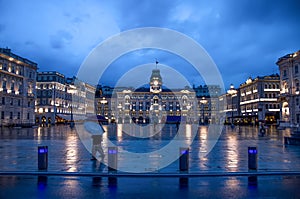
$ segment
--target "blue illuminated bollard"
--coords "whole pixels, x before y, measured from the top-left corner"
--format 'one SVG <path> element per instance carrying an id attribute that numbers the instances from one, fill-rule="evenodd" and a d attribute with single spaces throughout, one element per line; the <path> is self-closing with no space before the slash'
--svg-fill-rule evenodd
<path id="1" fill-rule="evenodd" d="M 182 171 L 188 171 L 189 167 L 189 148 L 185 148 L 181 147 L 179 151 L 180 155 L 179 153 L 180 157 L 179 162 L 179 170 Z"/>
<path id="2" fill-rule="evenodd" d="M 248 147 L 248 169 L 251 170 L 257 170 L 257 148 L 255 147 Z"/>
<path id="3" fill-rule="evenodd" d="M 108 147 L 108 171 L 116 171 L 117 169 L 117 161 L 118 151 L 117 147 Z"/>
<path id="4" fill-rule="evenodd" d="M 38 169 L 41 170 L 46 170 L 48 166 L 48 146 L 38 146 Z"/>

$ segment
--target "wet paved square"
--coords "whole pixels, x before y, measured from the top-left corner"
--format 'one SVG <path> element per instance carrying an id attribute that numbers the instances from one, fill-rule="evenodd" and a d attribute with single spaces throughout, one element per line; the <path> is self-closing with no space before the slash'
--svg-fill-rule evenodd
<path id="1" fill-rule="evenodd" d="M 283 146 L 283 136 L 289 134 L 289 130 L 280 131 L 271 126 L 264 137 L 259 136 L 256 127 L 241 126 L 241 127 L 236 126 L 233 130 L 229 127 L 225 126 L 220 137 L 210 152 L 205 155 L 202 155 L 208 150 L 207 126 L 200 126 L 190 148 L 190 158 L 189 173 L 214 172 L 231 172 L 248 171 L 248 156 L 247 152 L 248 146 L 256 146 L 258 150 L 258 171 L 300 171 L 300 146 Z M 0 166 L 0 171 L 37 171 L 37 146 L 45 145 L 49 147 L 49 157 L 48 171 L 81 172 L 107 172 L 107 167 L 99 162 L 90 160 L 91 156 L 89 152 L 85 147 L 74 129 L 72 130 L 67 126 L 62 125 L 60 126 L 16 129 L 12 128 L 1 128 L 0 139 L 0 154 L 2 158 Z M 156 150 L 170 141 L 169 137 L 176 132 L 176 125 L 167 125 L 159 135 L 155 135 L 153 139 L 138 139 L 132 138 L 125 133 L 117 136 L 116 125 L 105 126 L 106 132 L 104 137 L 103 146 L 104 151 L 107 155 L 108 140 L 109 139 L 116 143 L 120 149 L 137 151 Z M 164 168 L 158 169 L 156 166 L 162 157 L 159 155 L 152 155 L 153 164 L 147 165 L 140 161 L 141 157 L 138 152 L 129 162 L 121 152 L 118 155 L 118 165 L 121 170 L 136 165 L 141 166 L 147 172 L 177 173 L 179 161 L 176 160 Z M 140 132 L 136 129 L 131 129 L 135 132 Z M 104 162 L 108 160 L 106 156 Z"/>

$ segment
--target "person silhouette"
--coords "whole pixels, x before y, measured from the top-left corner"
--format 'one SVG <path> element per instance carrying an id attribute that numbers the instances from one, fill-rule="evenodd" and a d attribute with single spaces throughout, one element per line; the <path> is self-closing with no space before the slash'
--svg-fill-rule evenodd
<path id="1" fill-rule="evenodd" d="M 93 135 L 91 136 L 92 138 L 92 158 L 90 159 L 95 160 L 96 160 L 97 151 L 100 155 L 102 160 L 103 158 L 104 160 L 105 155 L 102 147 L 102 135 Z"/>
<path id="2" fill-rule="evenodd" d="M 260 132 L 261 136 L 264 136 L 266 131 L 264 124 L 265 123 L 261 123 L 260 128 Z"/>

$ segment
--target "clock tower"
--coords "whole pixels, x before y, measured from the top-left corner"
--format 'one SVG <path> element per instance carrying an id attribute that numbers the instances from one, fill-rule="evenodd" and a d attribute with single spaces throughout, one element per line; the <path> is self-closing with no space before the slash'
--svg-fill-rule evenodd
<path id="1" fill-rule="evenodd" d="M 158 69 L 153 69 L 152 72 L 150 79 L 150 92 L 155 93 L 160 93 L 162 90 L 162 78 L 160 74 L 160 70 Z"/>

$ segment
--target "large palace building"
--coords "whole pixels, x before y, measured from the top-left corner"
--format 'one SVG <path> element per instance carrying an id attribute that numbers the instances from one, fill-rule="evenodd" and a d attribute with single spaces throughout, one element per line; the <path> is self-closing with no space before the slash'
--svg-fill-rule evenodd
<path id="1" fill-rule="evenodd" d="M 127 123 L 160 123 L 169 122 L 206 123 L 216 122 L 216 119 L 219 115 L 217 109 L 218 96 L 221 90 L 219 86 L 208 86 L 193 88 L 186 87 L 182 89 L 167 89 L 163 87 L 163 81 L 159 69 L 153 69 L 150 78 L 149 87 L 142 87 L 137 89 L 129 88 L 122 88 L 118 87 L 111 89 L 108 87 L 98 87 L 96 97 L 96 114 L 105 118 L 108 122 Z M 201 93 L 201 95 L 197 95 L 197 93 Z"/>

